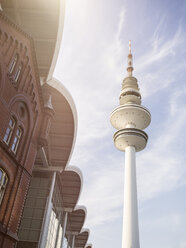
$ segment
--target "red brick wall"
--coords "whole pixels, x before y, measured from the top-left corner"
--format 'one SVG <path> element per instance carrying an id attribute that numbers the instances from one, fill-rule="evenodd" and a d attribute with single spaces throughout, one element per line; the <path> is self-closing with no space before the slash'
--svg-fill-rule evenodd
<path id="1" fill-rule="evenodd" d="M 19 225 L 32 171 L 37 150 L 37 142 L 39 131 L 43 116 L 43 107 L 41 91 L 34 51 L 31 39 L 4 16 L 0 12 L 0 166 L 7 174 L 9 179 L 0 209 L 0 248 L 13 248 L 17 238 L 17 234 Z M 16 125 L 22 127 L 23 133 L 16 155 L 11 150 L 11 145 L 13 141 L 13 136 L 8 146 L 3 140 L 11 115 L 16 119 Z M 9 72 L 10 65 L 15 55 L 19 56 L 18 57 L 16 64 L 12 73 Z M 23 65 L 17 83 L 14 79 L 20 64 Z"/>

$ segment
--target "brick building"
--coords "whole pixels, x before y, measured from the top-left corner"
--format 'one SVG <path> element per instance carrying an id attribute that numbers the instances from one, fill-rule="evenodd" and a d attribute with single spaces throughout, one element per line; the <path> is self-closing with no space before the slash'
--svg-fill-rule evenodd
<path id="1" fill-rule="evenodd" d="M 2 179 L 1 186 L 1 194 L 0 235 L 0 247 L 9 247 L 9 244 L 17 240 L 17 233 L 24 202 L 29 184 L 31 176 L 34 161 L 37 153 L 38 139 L 40 131 L 40 127 L 44 117 L 44 108 L 39 77 L 37 69 L 36 60 L 32 41 L 29 36 L 10 21 L 4 15 L 0 13 L 0 20 L 1 24 L 0 29 L 0 78 L 0 124 L 0 170 Z"/>
<path id="2" fill-rule="evenodd" d="M 85 248 L 90 231 L 82 229 L 86 214 L 85 208 L 76 206 L 80 194 L 82 183 L 81 172 L 76 168 L 72 168 L 69 164 L 76 138 L 77 116 L 75 106 L 70 95 L 60 82 L 53 78 L 53 72 L 56 62 L 62 35 L 65 5 L 64 0 L 38 0 L 28 1 L 0 0 L 0 247 L 5 248 L 22 247 L 41 248 L 55 248 L 62 247 Z"/>

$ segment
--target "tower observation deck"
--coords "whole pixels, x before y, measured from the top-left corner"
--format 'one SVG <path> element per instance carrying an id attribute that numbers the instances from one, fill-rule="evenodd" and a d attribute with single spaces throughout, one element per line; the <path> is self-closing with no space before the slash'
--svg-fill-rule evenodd
<path id="1" fill-rule="evenodd" d="M 127 68 L 128 76 L 124 78 L 122 85 L 122 89 L 119 98 L 119 106 L 115 108 L 111 114 L 110 118 L 112 126 L 118 130 L 113 137 L 116 148 L 126 153 L 125 154 L 125 169 L 124 192 L 124 200 L 123 223 L 122 248 L 140 248 L 139 238 L 138 217 L 137 195 L 136 174 L 136 164 L 135 153 L 144 149 L 146 146 L 148 138 L 147 134 L 143 130 L 150 124 L 151 118 L 150 112 L 146 108 L 141 105 L 141 96 L 138 85 L 137 79 L 133 75 L 133 62 L 131 50 L 131 43 L 129 40 L 128 68 Z"/>

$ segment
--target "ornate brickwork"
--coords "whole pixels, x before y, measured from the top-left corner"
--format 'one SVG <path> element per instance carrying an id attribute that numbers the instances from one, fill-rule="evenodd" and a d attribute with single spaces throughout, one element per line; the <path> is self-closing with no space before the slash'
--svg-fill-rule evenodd
<path id="1" fill-rule="evenodd" d="M 35 158 L 37 151 L 39 132 L 43 117 L 44 107 L 41 90 L 33 44 L 32 39 L 0 12 L 0 99 L 0 167 L 8 174 L 8 181 L 6 189 L 0 209 L 0 247 L 4 247 L 9 248 L 14 246 L 17 239 L 17 233 L 28 188 Z"/>

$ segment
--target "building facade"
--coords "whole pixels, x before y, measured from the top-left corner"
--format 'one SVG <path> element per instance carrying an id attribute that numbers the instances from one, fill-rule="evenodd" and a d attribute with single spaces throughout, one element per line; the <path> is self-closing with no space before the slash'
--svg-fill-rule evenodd
<path id="1" fill-rule="evenodd" d="M 37 71 L 35 55 L 33 51 L 33 43 L 29 36 L 10 21 L 4 15 L 0 13 L 0 76 L 0 121 L 1 125 L 0 132 L 0 153 L 1 197 L 0 205 L 1 209 L 0 222 L 0 247 L 8 247 L 17 240 L 17 233 L 20 220 L 25 199 L 31 176 L 33 166 L 37 151 L 37 145 L 41 124 L 44 116 L 43 112 L 44 108 L 39 77 Z"/>
<path id="2" fill-rule="evenodd" d="M 0 108 L 0 237 L 0 248 L 21 248 L 25 247 L 36 248 L 60 248 L 64 247 L 85 248 L 90 231 L 83 229 L 86 213 L 85 207 L 77 206 L 82 184 L 82 176 L 80 171 L 76 168 L 69 166 L 69 162 L 74 148 L 77 128 L 77 114 L 73 100 L 69 93 L 59 81 L 53 78 L 53 74 L 61 41 L 65 7 L 65 1 L 61 0 L 47 1 L 38 0 L 29 1 L 0 0 Z"/>

